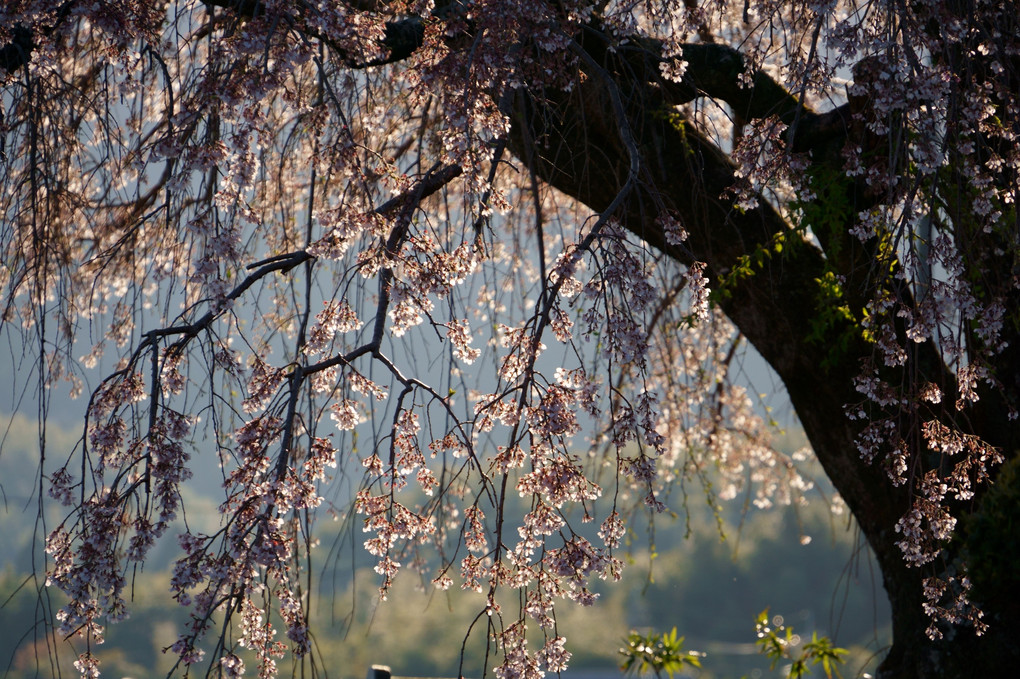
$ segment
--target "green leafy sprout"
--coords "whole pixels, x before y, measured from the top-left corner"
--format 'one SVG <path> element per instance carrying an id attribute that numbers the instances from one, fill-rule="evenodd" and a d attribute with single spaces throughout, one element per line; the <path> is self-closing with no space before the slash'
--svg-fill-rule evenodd
<path id="1" fill-rule="evenodd" d="M 653 632 L 644 634 L 633 630 L 624 640 L 625 646 L 618 651 L 624 659 L 621 668 L 625 673 L 633 675 L 644 675 L 651 669 L 659 679 L 665 673 L 670 679 L 687 664 L 700 669 L 702 653 L 683 650 L 684 637 L 678 637 L 676 627 L 669 632 L 658 635 Z"/>
<path id="2" fill-rule="evenodd" d="M 811 667 L 820 664 L 827 678 L 842 677 L 837 666 L 843 664 L 848 653 L 846 649 L 836 647 L 829 638 L 812 633 L 811 641 L 804 644 L 799 653 L 795 653 L 795 649 L 799 644 L 800 638 L 794 633 L 793 628 L 783 625 L 781 616 L 777 616 L 770 622 L 768 608 L 758 615 L 756 622 L 757 645 L 761 653 L 771 660 L 770 669 L 774 669 L 783 660 L 791 661 L 787 675 L 788 679 L 800 679 L 811 672 Z"/>

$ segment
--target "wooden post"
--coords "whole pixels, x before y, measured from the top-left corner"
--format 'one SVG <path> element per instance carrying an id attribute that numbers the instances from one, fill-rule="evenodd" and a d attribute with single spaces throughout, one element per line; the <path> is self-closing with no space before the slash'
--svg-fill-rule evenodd
<path id="1" fill-rule="evenodd" d="M 391 679 L 391 667 L 384 665 L 372 665 L 368 671 L 367 675 L 367 679 Z"/>

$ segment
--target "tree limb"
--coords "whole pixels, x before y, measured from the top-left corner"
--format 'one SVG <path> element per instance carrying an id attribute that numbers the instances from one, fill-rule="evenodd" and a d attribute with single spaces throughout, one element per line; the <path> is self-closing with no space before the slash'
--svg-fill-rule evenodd
<path id="1" fill-rule="evenodd" d="M 667 60 L 662 57 L 662 44 L 660 40 L 630 36 L 625 43 L 618 44 L 601 32 L 587 25 L 582 30 L 578 40 L 591 55 L 602 64 L 616 62 L 614 70 L 632 80 L 650 85 L 657 89 L 664 104 L 672 106 L 683 105 L 703 96 L 725 102 L 741 120 L 748 121 L 774 116 L 789 126 L 793 125 L 800 110 L 795 139 L 791 140 L 794 151 L 806 151 L 834 139 L 846 141 L 850 114 L 849 106 L 845 105 L 824 113 L 818 113 L 801 104 L 797 98 L 762 70 L 756 70 L 750 76 L 750 84 L 745 84 L 741 78 L 747 67 L 745 57 L 735 48 L 719 43 L 690 43 L 682 45 L 682 59 L 687 65 L 681 82 L 664 78 L 660 66 Z"/>

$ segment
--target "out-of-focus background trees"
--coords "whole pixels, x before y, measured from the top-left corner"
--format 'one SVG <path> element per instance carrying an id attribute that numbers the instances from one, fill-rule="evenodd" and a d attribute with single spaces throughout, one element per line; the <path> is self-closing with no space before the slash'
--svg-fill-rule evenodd
<path id="1" fill-rule="evenodd" d="M 558 616 L 558 631 L 569 639 L 574 656 L 566 677 L 618 677 L 622 639 L 631 629 L 668 630 L 674 626 L 686 639 L 684 648 L 705 652 L 700 678 L 781 677 L 755 649 L 754 616 L 767 607 L 805 638 L 818 631 L 851 651 L 843 676 L 853 676 L 874 667 L 889 638 L 887 605 L 881 591 L 880 576 L 846 513 L 834 514 L 824 493 L 812 493 L 808 506 L 744 512 L 741 502 L 724 503 L 715 513 L 699 494 L 684 501 L 678 492 L 674 499 L 690 511 L 690 521 L 682 516 L 659 518 L 652 529 L 638 522 L 628 536 L 629 563 L 621 582 L 601 587 L 599 602 L 592 608 L 566 607 Z M 318 595 L 312 612 L 324 668 L 340 679 L 361 679 L 371 664 L 386 663 L 400 676 L 456 677 L 462 639 L 476 611 L 456 587 L 441 593 L 409 572 L 399 577 L 388 602 L 379 602 L 372 558 L 360 547 L 360 530 L 350 535 L 341 530 L 331 535 L 322 530 L 323 553 L 332 552 L 337 559 L 320 563 Z M 34 505 L 27 492 L 37 480 L 38 448 L 36 424 L 20 414 L 10 421 L 0 465 L 5 504 L 0 514 L 0 538 L 4 546 L 0 576 L 0 661 L 8 679 L 58 676 L 48 657 L 53 648 L 70 665 L 81 649 L 44 631 L 44 620 L 62 604 L 56 591 L 51 599 L 37 599 L 33 579 L 33 558 L 40 558 Z M 162 650 L 173 643 L 188 620 L 188 611 L 176 605 L 167 589 L 174 546 L 169 541 L 144 570 L 135 573 L 131 618 L 108 628 L 106 643 L 97 649 L 105 676 L 142 678 L 164 676 L 177 659 Z M 218 517 L 214 498 L 189 496 L 189 525 L 213 528 Z M 79 434 L 71 428 L 50 426 L 51 444 L 70 446 Z M 800 440 L 792 433 L 784 441 L 792 455 Z M 479 645 L 467 654 L 479 658 L 485 650 Z M 346 543 L 329 544 L 346 534 Z"/>

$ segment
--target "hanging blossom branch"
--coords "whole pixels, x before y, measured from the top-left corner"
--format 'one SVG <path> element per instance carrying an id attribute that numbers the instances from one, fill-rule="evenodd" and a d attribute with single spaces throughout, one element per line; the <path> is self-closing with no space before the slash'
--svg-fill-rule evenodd
<path id="1" fill-rule="evenodd" d="M 719 497 L 737 494 L 736 469 L 748 469 L 758 506 L 788 500 L 799 490 L 795 469 L 769 456 L 767 435 L 743 390 L 726 383 L 731 327 L 714 316 L 716 303 L 784 379 L 817 453 L 875 548 L 895 605 L 925 599 L 931 637 L 962 620 L 985 632 L 959 573 L 958 519 L 974 511 L 1012 447 L 1017 390 L 1015 244 L 1017 147 L 1015 6 L 987 4 L 964 18 L 952 4 L 886 6 L 864 13 L 840 3 L 613 3 L 521 1 L 296 3 L 213 0 L 173 5 L 24 1 L 0 8 L 0 80 L 3 84 L 5 323 L 36 327 L 48 380 L 98 363 L 99 344 L 79 369 L 69 358 L 79 327 L 102 328 L 123 356 L 91 397 L 79 461 L 51 474 L 51 494 L 74 510 L 50 537 L 51 581 L 71 594 L 62 629 L 89 639 L 78 666 L 86 677 L 97 672 L 91 645 L 125 610 L 126 565 L 141 562 L 178 512 L 199 413 L 213 413 L 209 427 L 226 475 L 223 525 L 211 535 L 183 534 L 172 589 L 194 618 L 173 649 L 187 666 L 210 647 L 223 674 L 238 676 L 252 656 L 268 677 L 285 645 L 274 636 L 281 617 L 295 652 L 308 653 L 308 595 L 296 577 L 300 537 L 313 542 L 298 515 L 319 505 L 333 465 L 365 468 L 355 502 L 385 593 L 410 553 L 412 568 L 431 569 L 417 547 L 430 542 L 441 556 L 435 584 L 476 590 L 484 596 L 485 632 L 501 651 L 500 676 L 530 677 L 564 668 L 568 656 L 553 616 L 558 599 L 592 602 L 591 577 L 614 577 L 624 523 L 615 500 L 634 488 L 659 509 L 661 487 L 718 466 L 728 481 Z M 615 465 L 613 511 L 602 517 L 593 503 L 604 491 L 574 448 L 585 417 L 602 419 Z M 440 342 L 450 388 L 435 387 L 411 366 Z M 135 333 L 135 319 L 181 302 L 187 311 L 159 329 Z M 344 438 L 366 421 L 376 415 L 373 444 L 358 461 Z M 651 268 L 690 296 L 660 307 Z M 923 638 L 907 638 L 890 657 L 940 656 Z M 571 506 L 601 523 L 600 544 L 570 524 Z M 467 385 L 483 355 L 495 373 L 479 394 Z M 519 588 L 520 610 L 503 618 L 497 589 Z M 571 359 L 547 375 L 544 350 L 556 341 Z M 202 645 L 217 616 L 238 629 Z M 527 184 L 503 156 L 504 146 L 525 162 Z M 537 652 L 526 647 L 532 620 L 545 642 Z M 668 333 L 654 331 L 656 317 L 674 320 Z M 259 321 L 244 326 L 250 300 Z"/>
<path id="2" fill-rule="evenodd" d="M 499 376 L 508 384 L 500 393 L 481 396 L 475 410 L 490 422 L 494 418 L 510 426 L 507 442 L 495 459 L 503 479 L 495 520 L 494 543 L 490 550 L 482 532 L 483 514 L 477 504 L 470 507 L 465 545 L 471 553 L 462 561 L 461 572 L 467 587 L 486 592 L 490 634 L 496 637 L 503 659 L 495 671 L 497 677 L 539 676 L 541 667 L 557 672 L 565 668 L 571 654 L 564 649 L 565 638 L 554 633 L 556 598 L 568 598 L 587 606 L 596 598 L 589 588 L 589 577 L 618 578 L 622 564 L 611 555 L 623 533 L 615 511 L 599 533 L 605 540 L 605 549 L 595 546 L 571 529 L 562 546 L 549 549 L 545 539 L 567 525 L 563 510 L 565 503 L 582 503 L 586 521 L 591 519 L 586 504 L 602 494 L 599 486 L 588 480 L 566 450 L 560 451 L 556 441 L 574 435 L 579 429 L 575 410 L 580 406 L 594 416 L 596 412 L 592 397 L 594 384 L 583 370 L 557 370 L 556 384 L 540 385 L 536 364 L 545 346 L 542 340 L 546 329 L 552 327 L 557 341 L 570 342 L 570 324 L 560 307 L 560 300 L 575 296 L 578 284 L 573 275 L 581 259 L 603 238 L 618 209 L 637 187 L 641 170 L 640 155 L 618 90 L 607 80 L 620 138 L 631 155 L 627 180 L 577 245 L 566 248 L 543 280 L 534 313 L 520 328 L 504 328 L 502 343 L 509 351 L 502 363 Z M 520 495 L 534 497 L 530 511 L 523 516 L 517 544 L 507 544 L 505 495 L 508 472 L 523 465 L 530 456 L 532 471 L 520 477 L 516 485 Z M 498 589 L 507 582 L 522 590 L 526 604 L 519 617 L 507 625 L 496 597 Z M 534 654 L 528 651 L 527 621 L 536 621 L 545 639 L 542 648 Z M 575 43 L 570 49 L 584 64 L 596 66 Z M 503 399 L 516 392 L 512 406 Z M 488 568 L 480 557 L 493 559 Z"/>
<path id="3" fill-rule="evenodd" d="M 422 389 L 453 415 L 447 400 L 415 378 L 406 377 L 380 350 L 389 316 L 393 334 L 404 333 L 426 306 L 425 294 L 451 285 L 433 280 L 427 266 L 415 271 L 410 254 L 433 257 L 427 242 L 411 231 L 411 217 L 423 197 L 460 174 L 459 166 L 448 166 L 410 190 L 411 200 L 395 200 L 374 211 L 374 217 L 396 216 L 384 239 L 358 263 L 365 273 L 380 278 L 375 321 L 369 343 L 310 365 L 297 362 L 275 369 L 256 356 L 243 407 L 253 418 L 234 433 L 239 464 L 228 476 L 229 497 L 222 508 L 234 516 L 216 536 L 185 535 L 180 542 L 186 556 L 178 562 L 173 585 L 178 599 L 195 610 L 192 626 L 172 648 L 186 665 L 201 659 L 199 644 L 218 607 L 241 619 L 241 645 L 255 649 L 263 673 L 272 673 L 281 648 L 273 639 L 269 601 L 278 598 L 298 655 L 308 651 L 306 623 L 287 564 L 294 556 L 285 516 L 290 508 L 312 507 L 318 500 L 311 485 L 335 459 L 334 447 L 322 436 L 310 441 L 304 477 L 292 473 L 302 385 L 311 376 L 329 376 L 333 368 L 344 368 L 351 387 L 380 397 L 383 392 L 353 369 L 354 360 L 368 355 L 381 362 L 403 387 L 395 400 L 388 467 L 374 456 L 364 462 L 371 476 L 384 480 L 385 494 L 359 493 L 355 509 L 366 516 L 366 529 L 376 535 L 365 544 L 379 559 L 384 593 L 400 565 L 393 557 L 397 540 L 421 540 L 436 531 L 428 516 L 397 503 L 396 493 L 416 469 L 423 490 L 432 488 L 419 443 L 419 416 L 404 402 L 414 389 Z M 613 221 L 641 184 L 642 158 L 619 90 L 612 77 L 575 43 L 569 50 L 607 88 L 616 131 L 628 155 L 626 179 L 577 246 L 563 253 L 543 285 L 543 302 L 526 326 L 506 332 L 501 376 L 511 385 L 505 395 L 520 390 L 516 403 L 498 415 L 511 428 L 510 445 L 495 458 L 495 468 L 502 476 L 496 504 L 495 546 L 488 550 L 482 540 L 485 516 L 476 501 L 466 521 L 469 528 L 461 574 L 467 588 L 479 588 L 488 579 L 488 608 L 498 615 L 495 590 L 509 581 L 526 590 L 527 610 L 499 635 L 505 672 L 534 671 L 543 663 L 550 671 L 563 668 L 567 657 L 561 636 L 549 638 L 537 657 L 525 651 L 524 614 L 538 621 L 543 631 L 551 629 L 554 599 L 567 597 L 589 605 L 595 598 L 588 586 L 590 576 L 617 577 L 620 564 L 612 556 L 624 527 L 615 510 L 599 530 L 605 550 L 572 531 L 561 547 L 547 547 L 545 540 L 564 524 L 563 509 L 567 503 L 581 503 L 588 517 L 588 504 L 602 492 L 575 463 L 567 445 L 578 429 L 574 412 L 580 406 L 595 414 L 593 380 L 578 370 L 557 375 L 557 384 L 539 387 L 536 362 L 546 328 L 551 326 L 560 342 L 571 338 L 565 315 L 557 306 L 560 292 L 577 291 L 573 273 L 581 257 L 605 240 L 621 263 L 588 285 L 589 294 L 606 299 L 638 290 L 633 309 L 612 308 L 610 354 L 619 363 L 643 362 L 643 338 L 633 334 L 629 312 L 639 313 L 649 299 L 643 273 L 624 256 Z M 346 235 L 329 232 L 307 251 L 284 254 L 250 265 L 251 274 L 197 321 L 147 336 L 131 365 L 148 349 L 156 350 L 162 338 L 178 336 L 166 365 L 176 385 L 177 357 L 191 340 L 203 334 L 256 282 L 310 261 L 309 256 L 331 257 L 346 246 Z M 656 435 L 654 397 L 644 393 L 631 411 L 612 414 L 620 447 L 641 429 L 647 443 L 661 452 L 662 440 Z M 525 518 L 520 541 L 515 547 L 504 543 L 507 479 L 531 457 L 532 470 L 517 481 L 519 494 L 539 498 Z M 650 489 L 655 470 L 650 455 L 619 462 L 627 476 L 649 488 L 648 502 L 661 510 Z M 441 442 L 439 448 L 466 448 L 481 477 L 487 480 L 465 425 L 454 418 L 459 440 Z M 331 409 L 342 431 L 357 426 L 356 407 L 345 400 Z M 355 325 L 340 308 L 322 314 L 318 328 L 340 330 Z M 240 659 L 221 645 L 215 647 L 226 671 L 239 672 Z M 118 449 L 121 424 L 111 418 L 107 447 Z M 111 414 L 137 398 L 130 395 L 110 403 Z M 393 270 L 398 266 L 415 276 L 399 281 Z M 515 572 L 509 577 L 500 557 L 506 553 Z M 449 339 L 459 345 L 467 344 L 451 326 Z M 218 359 L 226 371 L 237 369 L 226 356 Z M 281 448 L 274 465 L 270 465 L 269 447 Z M 599 325 L 598 314 L 588 318 L 588 333 Z M 79 662 L 91 671 L 93 658 L 87 653 Z M 456 270 L 441 276 L 458 281 L 463 274 Z M 482 423 L 492 403 L 477 411 Z M 224 545 L 217 555 L 213 549 L 218 539 Z M 530 436 L 530 451 L 521 450 Z M 277 396 L 286 381 L 286 395 Z"/>
<path id="4" fill-rule="evenodd" d="M 190 341 L 209 331 L 215 322 L 255 284 L 274 273 L 285 273 L 314 257 L 306 250 L 270 257 L 247 267 L 252 272 L 197 321 L 148 331 L 123 368 L 110 375 L 90 399 L 82 459 L 82 479 L 77 482 L 65 467 L 51 477 L 51 494 L 75 509 L 75 529 L 62 523 L 47 538 L 47 551 L 55 561 L 48 579 L 71 599 L 59 614 L 64 634 L 80 633 L 92 643 L 103 643 L 102 617 L 115 622 L 127 613 L 123 593 L 131 563 L 143 563 L 149 549 L 177 516 L 180 483 L 191 477 L 184 443 L 192 426 L 190 418 L 160 403 L 160 394 L 178 392 L 183 386 L 177 367 Z M 298 393 L 305 378 L 338 365 L 349 365 L 362 355 L 373 354 L 392 370 L 392 364 L 379 354 L 388 301 L 389 270 L 380 275 L 380 299 L 372 341 L 349 352 L 309 366 L 293 365 L 282 443 L 267 501 L 259 514 L 250 514 L 258 486 L 250 499 L 230 499 L 224 507 L 241 510 L 218 535 L 200 539 L 187 534 L 181 544 L 188 556 L 178 562 L 174 588 L 182 605 L 195 601 L 185 591 L 210 576 L 205 595 L 195 602 L 194 624 L 173 648 L 187 665 L 202 657 L 195 644 L 209 626 L 214 609 L 229 602 L 226 624 L 234 611 L 245 616 L 245 626 L 257 624 L 248 598 L 254 586 L 248 564 L 261 564 L 284 583 L 291 581 L 283 566 L 290 555 L 280 518 L 291 508 L 316 504 L 311 486 L 333 454 L 322 438 L 314 442 L 306 469 L 318 469 L 291 491 L 286 491 Z M 391 199 L 375 210 L 380 217 L 398 216 L 386 246 L 391 252 L 401 245 L 411 214 L 421 202 L 461 174 L 460 167 L 448 166 L 429 172 L 406 193 Z M 230 484 L 236 487 L 255 482 L 261 472 L 249 462 L 279 433 L 281 422 L 264 415 L 238 431 L 238 443 L 247 463 L 231 475 Z M 147 398 L 151 399 L 147 432 L 125 447 L 127 430 L 122 409 Z M 302 655 L 309 648 L 300 607 L 290 615 L 289 634 Z M 258 643 L 262 636 L 248 639 L 260 651 L 261 662 L 268 668 L 279 649 Z M 143 375 L 135 369 L 147 351 L 151 356 L 151 389 L 146 394 Z M 215 559 L 207 555 L 207 548 L 221 535 L 234 545 Z M 91 453 L 97 461 L 92 469 L 94 492 L 86 498 L 85 463 Z M 78 660 L 84 674 L 97 671 L 95 658 L 89 650 Z M 298 604 L 285 584 L 278 594 L 286 610 Z M 142 512 L 132 518 L 131 497 L 143 491 Z M 266 388 L 279 378 L 267 374 L 253 398 L 263 399 Z M 118 550 L 123 539 L 130 543 L 122 558 Z M 161 341 L 176 338 L 161 354 Z M 106 479 L 108 469 L 117 474 L 111 482 Z M 81 495 L 76 503 L 74 489 L 79 485 Z M 159 511 L 154 523 L 150 507 Z M 252 544 L 241 547 L 249 535 Z M 232 370 L 232 362 L 219 359 Z M 133 470 L 141 463 L 142 475 Z M 241 662 L 230 654 L 231 663 Z"/>

